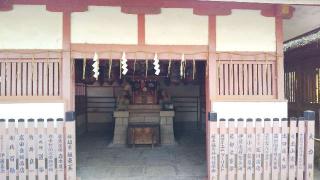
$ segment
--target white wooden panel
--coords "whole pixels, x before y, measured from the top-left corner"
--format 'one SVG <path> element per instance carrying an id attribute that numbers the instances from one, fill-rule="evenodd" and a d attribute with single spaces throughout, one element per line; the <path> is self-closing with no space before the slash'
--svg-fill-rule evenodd
<path id="1" fill-rule="evenodd" d="M 46 6 L 30 5 L 14 5 L 13 10 L 11 11 L 0 11 L 0 20 L 1 24 L 0 33 L 0 49 L 62 49 L 62 13 L 56 12 L 52 12 L 46 11 Z"/>
<path id="2" fill-rule="evenodd" d="M 85 12 L 72 13 L 71 18 L 72 18 L 71 25 L 71 39 L 72 43 L 83 43 L 106 44 L 137 44 L 138 40 L 136 39 L 138 38 L 137 15 L 134 15 L 122 13 L 119 7 L 107 7 L 89 6 L 89 10 Z"/>
<path id="3" fill-rule="evenodd" d="M 26 167 L 26 153 L 27 155 L 26 148 L 26 135 L 25 122 L 23 121 L 18 123 L 18 136 L 17 141 L 18 149 L 17 147 L 18 155 L 18 170 L 19 180 L 26 180 L 26 174 L 27 176 Z"/>
<path id="4" fill-rule="evenodd" d="M 212 111 L 216 112 L 219 119 L 222 118 L 227 118 L 225 119 L 232 118 L 263 118 L 267 117 L 274 118 L 283 118 L 287 117 L 287 102 L 233 102 L 230 101 L 226 102 L 217 102 L 217 101 L 212 103 Z M 268 111 L 265 110 L 267 109 Z"/>
<path id="5" fill-rule="evenodd" d="M 276 51 L 275 23 L 275 17 L 265 17 L 261 15 L 261 11 L 255 10 L 232 10 L 232 14 L 228 16 L 217 16 L 217 50 L 220 51 Z"/>
<path id="6" fill-rule="evenodd" d="M 161 8 L 161 14 L 155 15 L 146 15 L 145 20 L 145 24 L 146 44 L 176 45 L 208 45 L 208 17 L 202 16 L 194 15 L 192 9 L 170 8 Z"/>
<path id="7" fill-rule="evenodd" d="M 0 123 L 0 179 L 6 179 L 7 169 L 6 158 L 8 157 L 6 156 L 7 148 L 6 150 L 7 145 L 8 137 L 6 125 L 5 121 L 1 120 Z"/>

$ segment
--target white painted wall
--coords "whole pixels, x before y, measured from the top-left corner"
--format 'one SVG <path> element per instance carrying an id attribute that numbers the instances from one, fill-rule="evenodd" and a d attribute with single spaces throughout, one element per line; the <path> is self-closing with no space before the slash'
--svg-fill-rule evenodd
<path id="1" fill-rule="evenodd" d="M 0 11 L 0 49 L 62 49 L 62 13 L 52 12 L 46 11 L 46 6 L 32 5 L 14 5 L 14 6 L 12 11 Z"/>
<path id="2" fill-rule="evenodd" d="M 137 39 L 138 34 L 137 15 L 134 15 L 122 13 L 120 7 L 111 7 L 93 6 L 89 6 L 89 11 L 85 12 L 72 13 L 71 18 L 71 39 L 72 43 L 82 43 L 105 44 L 137 44 L 138 40 Z"/>
<path id="3" fill-rule="evenodd" d="M 276 51 L 275 21 L 275 17 L 265 17 L 261 15 L 261 11 L 253 10 L 232 10 L 232 14 L 228 16 L 217 16 L 217 51 Z"/>
<path id="4" fill-rule="evenodd" d="M 64 118 L 64 103 L 57 103 L 0 103 L 0 119 L 12 119 L 10 118 L 17 119 L 22 118 L 26 119 L 33 118 L 35 119 L 42 118 L 46 119 L 51 118 L 55 119 L 60 118 Z"/>
<path id="5" fill-rule="evenodd" d="M 213 102 L 212 105 L 212 111 L 217 113 L 218 119 L 223 118 L 227 119 L 232 118 L 255 118 L 287 118 L 287 102 Z"/>
<path id="6" fill-rule="evenodd" d="M 145 32 L 146 36 L 145 40 L 147 44 L 173 45 L 208 45 L 208 17 L 202 16 L 194 15 L 192 9 L 166 8 L 161 8 L 161 14 L 155 15 L 146 15 L 145 20 L 145 24 L 146 28 Z"/>

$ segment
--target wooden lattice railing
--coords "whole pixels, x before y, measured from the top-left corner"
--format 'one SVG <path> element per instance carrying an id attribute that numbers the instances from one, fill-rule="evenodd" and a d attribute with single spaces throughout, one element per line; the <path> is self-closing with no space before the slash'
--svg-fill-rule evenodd
<path id="1" fill-rule="evenodd" d="M 61 119 L 54 120 L 49 118 L 46 122 L 42 119 L 35 120 L 30 118 L 26 121 L 23 119 L 16 120 L 12 119 L 6 120 L 0 118 L 0 179 L 3 180 L 7 179 L 12 180 L 27 180 L 25 179 L 34 180 L 76 180 L 75 137 L 75 121 L 64 121 Z"/>
<path id="2" fill-rule="evenodd" d="M 0 96 L 6 97 L 17 96 L 60 96 L 61 92 L 61 64 L 60 58 L 28 58 L 22 59 L 18 58 L 7 58 L 3 59 L 0 59 Z"/>
<path id="3" fill-rule="evenodd" d="M 276 94 L 276 61 L 265 61 L 243 60 L 219 60 L 217 63 L 217 80 L 218 96 L 224 96 L 221 98 L 233 97 L 238 96 L 245 97 L 256 96 L 260 96 L 260 98 L 274 98 Z"/>
<path id="4" fill-rule="evenodd" d="M 216 180 L 270 180 L 312 180 L 314 168 L 314 131 L 315 113 L 311 111 L 306 111 L 303 118 L 277 119 L 256 119 L 255 121 L 252 119 L 237 119 L 239 120 L 231 119 L 227 120 L 223 119 L 217 120 L 216 115 L 212 114 L 209 119 L 208 150 L 209 180 Z"/>

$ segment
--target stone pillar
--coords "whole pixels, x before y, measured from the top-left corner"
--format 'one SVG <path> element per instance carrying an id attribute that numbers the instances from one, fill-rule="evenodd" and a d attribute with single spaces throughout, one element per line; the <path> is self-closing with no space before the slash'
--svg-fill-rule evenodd
<path id="1" fill-rule="evenodd" d="M 121 145 L 125 145 L 127 140 L 127 130 L 128 124 L 129 112 L 127 111 L 114 111 L 115 125 L 114 131 L 113 144 Z"/>
<path id="2" fill-rule="evenodd" d="M 161 144 L 166 145 L 171 145 L 175 143 L 174 137 L 173 124 L 174 111 L 160 111 L 160 124 L 161 140 Z"/>

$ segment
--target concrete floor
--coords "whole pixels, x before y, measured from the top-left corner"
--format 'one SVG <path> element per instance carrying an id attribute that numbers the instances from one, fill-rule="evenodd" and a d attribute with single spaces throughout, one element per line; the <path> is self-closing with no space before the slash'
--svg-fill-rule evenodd
<path id="1" fill-rule="evenodd" d="M 145 147 L 127 148 L 123 147 L 110 147 L 111 138 L 109 136 L 101 134 L 87 134 L 78 138 L 77 141 L 77 176 L 84 180 L 157 180 L 202 180 L 206 179 L 206 167 L 204 134 L 195 131 L 194 132 L 183 133 L 176 136 L 177 144 L 172 146 L 163 146 L 152 149 L 149 146 Z"/>

